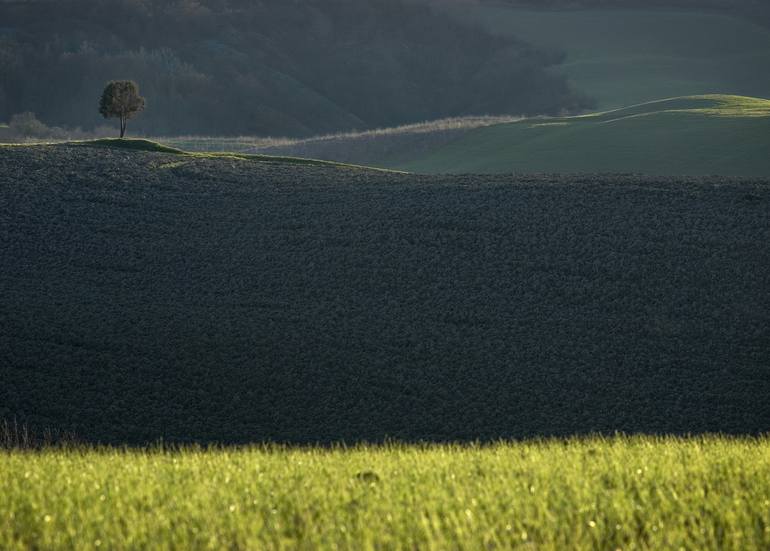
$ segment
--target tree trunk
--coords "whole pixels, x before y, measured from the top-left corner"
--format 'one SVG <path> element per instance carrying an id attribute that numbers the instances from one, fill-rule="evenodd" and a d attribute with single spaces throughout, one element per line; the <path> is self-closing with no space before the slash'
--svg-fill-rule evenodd
<path id="1" fill-rule="evenodd" d="M 126 119 L 123 117 L 121 117 L 120 122 L 120 136 L 121 140 L 123 138 L 125 134 L 126 124 Z"/>

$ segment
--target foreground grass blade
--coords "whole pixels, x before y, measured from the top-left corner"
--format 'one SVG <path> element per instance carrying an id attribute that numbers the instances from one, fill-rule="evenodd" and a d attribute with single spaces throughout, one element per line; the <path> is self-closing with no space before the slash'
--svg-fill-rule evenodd
<path id="1" fill-rule="evenodd" d="M 36 452 L 11 451 L 0 454 L 0 549 L 32 549 L 510 549 L 767 549 L 770 545 L 770 441 L 763 439 L 617 437 L 473 446 L 401 446 L 318 449 L 265 448 L 164 451 L 128 451 L 112 449 L 77 449 Z"/>

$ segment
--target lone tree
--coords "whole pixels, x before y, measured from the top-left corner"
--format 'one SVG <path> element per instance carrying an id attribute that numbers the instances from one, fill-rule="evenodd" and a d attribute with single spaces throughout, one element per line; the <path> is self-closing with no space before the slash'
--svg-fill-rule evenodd
<path id="1" fill-rule="evenodd" d="M 144 109 L 145 103 L 145 99 L 139 95 L 139 90 L 138 86 L 135 82 L 128 80 L 112 81 L 107 84 L 102 94 L 99 105 L 99 113 L 105 118 L 120 118 L 120 138 L 124 137 L 126 128 L 127 120 L 132 118 L 139 112 Z"/>

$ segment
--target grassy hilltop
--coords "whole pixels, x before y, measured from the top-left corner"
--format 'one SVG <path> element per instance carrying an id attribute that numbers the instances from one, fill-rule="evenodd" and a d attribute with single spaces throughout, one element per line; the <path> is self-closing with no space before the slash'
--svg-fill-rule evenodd
<path id="1" fill-rule="evenodd" d="M 770 187 L 767 180 L 694 179 L 597 176 L 416 176 L 317 162 L 123 149 L 68 145 L 0 147 L 0 351 L 0 418 L 71 430 L 90 441 L 139 443 L 156 440 L 328 442 L 370 440 L 471 440 L 616 431 L 668 433 L 757 433 L 767 431 L 770 352 Z"/>
<path id="2" fill-rule="evenodd" d="M 477 129 L 416 159 L 397 165 L 402 169 L 419 172 L 467 172 L 484 173 L 519 172 L 630 172 L 665 175 L 701 175 L 770 176 L 770 100 L 735 96 L 709 95 L 668 99 L 585 116 L 527 120 Z"/>

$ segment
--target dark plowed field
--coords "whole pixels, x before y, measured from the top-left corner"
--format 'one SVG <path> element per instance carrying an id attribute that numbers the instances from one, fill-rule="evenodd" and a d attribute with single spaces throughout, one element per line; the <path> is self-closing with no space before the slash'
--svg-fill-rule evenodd
<path id="1" fill-rule="evenodd" d="M 770 430 L 770 181 L 651 179 L 623 176 L 569 177 L 483 176 L 422 177 L 322 166 L 291 165 L 70 146 L 0 148 L 0 418 L 73 430 L 86 440 L 135 443 L 151 440 L 282 441 L 300 442 L 399 439 L 453 440 L 620 431 L 660 433 L 706 432 L 755 433 Z"/>

